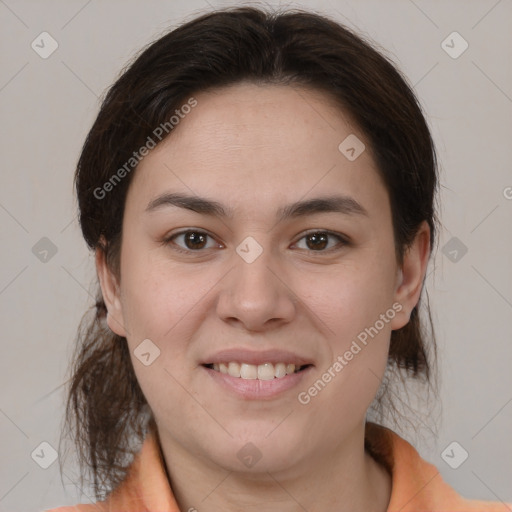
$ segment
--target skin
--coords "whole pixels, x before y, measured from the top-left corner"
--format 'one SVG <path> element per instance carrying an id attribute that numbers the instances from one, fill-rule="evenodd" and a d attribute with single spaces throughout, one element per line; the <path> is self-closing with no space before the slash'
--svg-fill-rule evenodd
<path id="1" fill-rule="evenodd" d="M 396 262 L 389 195 L 378 173 L 365 134 L 322 93 L 302 88 L 243 83 L 195 96 L 199 104 L 174 128 L 173 133 L 139 164 L 126 198 L 119 279 L 107 266 L 102 252 L 97 250 L 97 269 L 108 310 L 108 327 L 128 340 L 137 379 L 154 413 L 171 486 L 181 509 L 260 511 L 263 502 L 267 511 L 385 511 L 390 500 L 391 476 L 364 451 L 364 423 L 367 410 L 375 396 L 385 370 L 391 331 L 405 325 L 419 299 L 430 251 L 428 225 L 423 223 L 401 266 Z M 257 350 L 282 348 L 307 356 L 315 365 L 299 385 L 269 400 L 248 400 L 232 396 L 216 384 L 200 364 L 205 354 L 234 346 Z M 347 350 L 359 332 L 372 325 L 395 303 L 403 307 L 307 406 L 298 402 L 297 393 L 306 390 Z M 279 207 L 292 202 L 336 193 L 352 197 L 367 210 L 368 216 L 327 212 L 276 222 L 275 213 Z M 213 199 L 234 210 L 234 217 L 223 219 L 172 206 L 144 212 L 150 201 L 163 192 L 179 192 Z M 354 134 L 366 144 L 366 150 L 352 163 L 337 148 L 349 134 Z M 150 366 L 143 366 L 132 352 L 145 339 L 150 339 L 162 352 Z M 330 230 L 347 236 L 351 243 L 344 245 L 334 237 L 319 250 L 306 235 L 307 230 Z M 164 245 L 165 237 L 193 227 L 211 234 L 198 251 L 183 235 Z M 234 249 L 249 235 L 261 245 L 263 253 L 249 264 Z M 251 469 L 243 466 L 236 454 L 249 441 L 261 452 L 261 458 Z"/>

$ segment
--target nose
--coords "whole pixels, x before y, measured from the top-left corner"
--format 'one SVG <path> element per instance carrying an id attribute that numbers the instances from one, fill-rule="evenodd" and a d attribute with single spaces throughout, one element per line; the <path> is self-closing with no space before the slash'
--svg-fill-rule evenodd
<path id="1" fill-rule="evenodd" d="M 222 286 L 217 304 L 217 313 L 222 320 L 235 326 L 254 332 L 272 329 L 290 322 L 296 313 L 297 298 L 285 274 L 276 261 L 272 259 L 270 250 L 263 250 L 259 257 L 250 263 L 246 261 L 235 252 L 233 256 L 234 267 L 221 282 Z"/>

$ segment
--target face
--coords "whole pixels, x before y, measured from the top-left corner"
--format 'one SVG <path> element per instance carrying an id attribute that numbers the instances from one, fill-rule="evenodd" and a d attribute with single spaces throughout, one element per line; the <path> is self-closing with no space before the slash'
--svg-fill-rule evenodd
<path id="1" fill-rule="evenodd" d="M 119 282 L 98 253 L 97 265 L 112 330 L 127 338 L 137 378 L 155 416 L 161 438 L 183 452 L 233 471 L 275 471 L 323 460 L 363 425 L 367 409 L 377 392 L 386 365 L 391 331 L 405 325 L 420 293 L 428 252 L 428 228 L 423 230 L 399 269 L 396 259 L 389 197 L 370 153 L 369 141 L 349 117 L 319 92 L 282 86 L 241 84 L 195 96 L 198 105 L 175 127 L 172 134 L 139 163 L 125 202 Z M 338 147 L 347 137 L 355 135 L 367 148 L 354 160 L 360 146 Z M 261 457 L 253 469 L 245 456 Z"/>

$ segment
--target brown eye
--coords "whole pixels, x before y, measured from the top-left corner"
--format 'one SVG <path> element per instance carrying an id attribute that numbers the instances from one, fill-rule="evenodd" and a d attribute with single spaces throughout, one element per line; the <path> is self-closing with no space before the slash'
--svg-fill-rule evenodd
<path id="1" fill-rule="evenodd" d="M 190 251 L 200 251 L 201 249 L 210 248 L 207 245 L 208 238 L 212 238 L 207 233 L 196 230 L 187 230 L 175 234 L 167 238 L 163 243 L 177 245 L 176 250 L 185 252 Z M 176 242 L 180 240 L 180 243 Z"/>
<path id="2" fill-rule="evenodd" d="M 204 247 L 206 239 L 206 237 L 204 234 L 195 232 L 187 232 L 184 236 L 184 240 L 187 248 L 192 249 L 200 249 Z"/>
<path id="3" fill-rule="evenodd" d="M 307 250 L 315 252 L 327 252 L 338 245 L 339 246 L 347 245 L 348 241 L 340 235 L 331 232 L 325 231 L 314 231 L 316 232 L 311 232 L 302 237 L 299 241 L 305 240 L 306 247 L 301 247 Z M 339 242 L 329 245 L 329 244 L 331 239 L 335 239 Z"/>
<path id="4" fill-rule="evenodd" d="M 325 233 L 314 233 L 305 237 L 307 241 L 306 243 L 310 249 L 315 250 L 319 249 L 320 250 L 324 249 L 328 245 L 328 241 L 329 235 Z"/>

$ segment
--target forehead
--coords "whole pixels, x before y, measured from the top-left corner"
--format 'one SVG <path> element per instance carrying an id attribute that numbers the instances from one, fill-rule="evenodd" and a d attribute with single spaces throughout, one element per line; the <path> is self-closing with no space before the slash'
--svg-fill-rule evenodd
<path id="1" fill-rule="evenodd" d="M 387 195 L 370 152 L 369 142 L 347 112 L 342 111 L 331 98 L 318 91 L 296 87 L 243 83 L 193 95 L 198 104 L 182 117 L 169 136 L 145 157 L 138 166 L 132 185 L 131 195 L 144 196 L 144 200 L 167 189 L 212 197 L 224 203 L 247 208 L 252 204 L 261 208 L 276 202 L 291 202 L 309 194 L 338 192 L 357 196 L 369 202 L 380 203 Z M 359 142 L 358 153 L 364 143 L 365 148 L 355 160 L 350 160 L 340 149 L 346 140 Z"/>
<path id="2" fill-rule="evenodd" d="M 285 157 L 290 148 L 300 149 L 300 143 L 308 142 L 307 146 L 320 146 L 343 140 L 348 134 L 357 132 L 362 139 L 364 137 L 348 113 L 341 110 L 331 97 L 319 91 L 298 86 L 258 84 L 244 82 L 195 95 L 198 105 L 176 128 L 172 135 L 175 143 L 198 145 L 207 142 L 213 146 L 219 142 L 222 146 L 229 145 L 235 150 L 237 141 L 243 142 L 246 150 L 252 147 L 257 149 L 263 145 L 274 148 L 273 156 L 279 153 L 279 148 Z"/>

